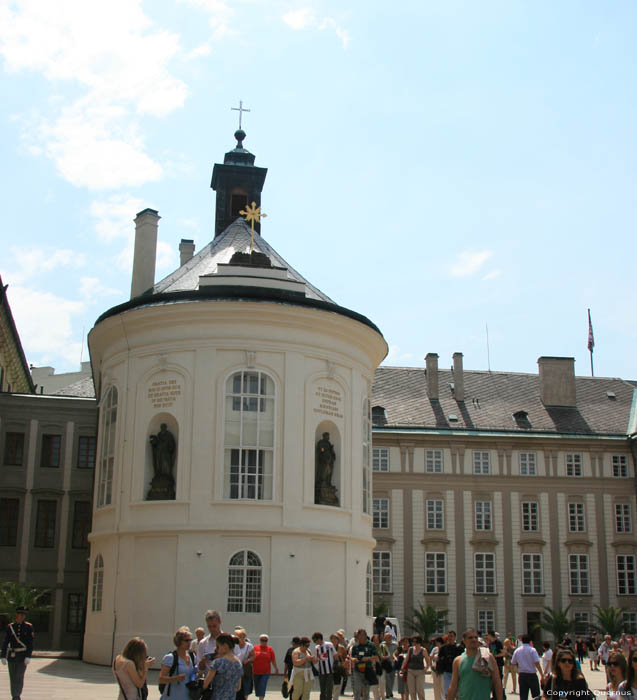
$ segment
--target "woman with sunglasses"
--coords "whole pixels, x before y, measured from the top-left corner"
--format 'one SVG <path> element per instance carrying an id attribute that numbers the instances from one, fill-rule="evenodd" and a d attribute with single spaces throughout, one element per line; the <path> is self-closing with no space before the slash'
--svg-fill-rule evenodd
<path id="1" fill-rule="evenodd" d="M 610 652 L 607 664 L 607 669 L 609 681 L 606 687 L 607 697 L 611 700 L 618 700 L 621 696 L 619 692 L 619 685 L 625 680 L 627 667 L 626 659 L 622 652 Z"/>
<path id="2" fill-rule="evenodd" d="M 626 680 L 621 683 L 619 687 L 619 693 L 629 697 L 637 698 L 637 647 L 633 647 L 630 652 L 627 667 Z"/>
<path id="3" fill-rule="evenodd" d="M 569 648 L 560 648 L 555 654 L 553 666 L 554 672 L 548 676 L 543 689 L 544 697 L 548 700 L 553 700 L 557 697 L 562 698 L 592 698 L 593 696 L 587 685 L 586 681 L 581 671 L 577 668 L 573 651 Z"/>

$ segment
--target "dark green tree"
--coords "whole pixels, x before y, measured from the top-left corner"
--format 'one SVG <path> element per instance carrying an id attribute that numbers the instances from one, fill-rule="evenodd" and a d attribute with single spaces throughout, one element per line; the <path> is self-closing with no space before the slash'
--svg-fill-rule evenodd
<path id="1" fill-rule="evenodd" d="M 569 617 L 569 612 L 571 604 L 564 609 L 559 608 L 553 609 L 549 607 L 544 607 L 539 624 L 535 626 L 534 631 L 540 628 L 551 633 L 556 641 L 561 641 L 565 633 L 573 631 L 575 624 L 573 620 Z"/>
<path id="2" fill-rule="evenodd" d="M 597 621 L 596 629 L 603 634 L 610 634 L 613 639 L 617 639 L 623 631 L 624 624 L 623 615 L 625 608 L 616 608 L 612 606 L 605 608 L 595 605 Z"/>
<path id="3" fill-rule="evenodd" d="M 449 624 L 447 618 L 448 610 L 439 610 L 430 604 L 426 606 L 421 603 L 418 608 L 413 610 L 412 620 L 409 624 L 410 629 L 427 641 L 437 634 L 439 630 L 443 629 Z"/>
<path id="4" fill-rule="evenodd" d="M 373 613 L 375 617 L 382 616 L 386 616 L 388 612 L 388 605 L 386 601 L 380 601 L 375 603 L 373 607 Z"/>
<path id="5" fill-rule="evenodd" d="M 0 613 L 11 615 L 18 606 L 23 606 L 29 609 L 30 612 L 44 612 L 52 609 L 52 606 L 46 602 L 51 591 L 50 589 L 39 588 L 12 582 L 2 582 L 0 585 Z"/>

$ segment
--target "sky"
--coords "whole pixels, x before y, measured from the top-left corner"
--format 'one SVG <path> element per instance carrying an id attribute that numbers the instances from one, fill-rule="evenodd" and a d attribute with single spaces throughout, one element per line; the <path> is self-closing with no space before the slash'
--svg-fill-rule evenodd
<path id="1" fill-rule="evenodd" d="M 595 375 L 637 379 L 635 304 L 635 221 L 637 214 L 637 82 L 637 6 L 634 2 L 453 0 L 400 2 L 303 0 L 0 0 L 0 206 L 0 271 L 29 363 L 74 372 L 87 357 L 86 336 L 103 310 L 129 299 L 135 214 L 149 206 L 160 211 L 157 280 L 178 267 L 180 238 L 193 238 L 198 251 L 214 236 L 214 192 L 209 188 L 212 168 L 234 144 L 239 99 L 250 112 L 244 114 L 245 145 L 268 172 L 262 197 L 264 238 L 296 269 L 338 303 L 366 315 L 380 328 L 390 348 L 385 364 L 423 366 L 427 352 L 438 352 L 440 367 L 451 366 L 453 351 L 463 352 L 465 368 L 537 373 L 538 356 L 575 356 L 577 375 L 590 375 L 587 309 L 591 310 L 595 339 Z"/>

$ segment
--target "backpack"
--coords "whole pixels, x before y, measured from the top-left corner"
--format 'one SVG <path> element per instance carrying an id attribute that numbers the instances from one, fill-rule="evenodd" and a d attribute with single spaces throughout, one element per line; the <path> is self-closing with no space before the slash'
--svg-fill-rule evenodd
<path id="1" fill-rule="evenodd" d="M 174 676 L 178 668 L 178 657 L 177 650 L 173 650 L 172 653 L 173 658 L 173 662 L 170 669 L 169 675 L 170 677 Z M 170 694 L 170 684 L 159 683 L 158 686 L 159 692 L 163 694 L 167 684 L 169 686 L 167 696 L 171 695 Z M 188 653 L 189 653 L 193 670 L 195 669 L 195 660 L 194 653 L 189 650 Z"/>

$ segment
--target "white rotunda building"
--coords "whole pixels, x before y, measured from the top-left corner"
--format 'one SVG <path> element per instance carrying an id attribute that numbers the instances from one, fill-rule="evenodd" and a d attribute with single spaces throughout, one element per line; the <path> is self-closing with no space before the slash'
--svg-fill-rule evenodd
<path id="1" fill-rule="evenodd" d="M 238 214 L 254 201 L 258 207 L 267 169 L 254 167 L 254 156 L 243 148 L 244 132 L 236 132 L 237 144 L 213 170 L 212 188 L 217 191 L 215 237 L 195 255 L 193 241 L 181 240 L 181 267 L 154 285 L 158 212 L 148 209 L 138 214 L 131 300 L 101 314 L 89 336 L 93 375 L 100 408 L 84 660 L 107 665 L 130 637 L 143 636 L 155 657 L 171 648 L 173 631 L 181 625 L 202 626 L 205 610 L 220 609 L 225 631 L 242 624 L 254 637 L 265 630 L 279 655 L 287 646 L 292 635 L 372 625 L 371 425 L 370 396 L 374 372 L 388 350 L 379 329 L 365 317 L 340 306 L 302 277 L 261 236 L 257 221 L 251 253 L 251 229 Z"/>

